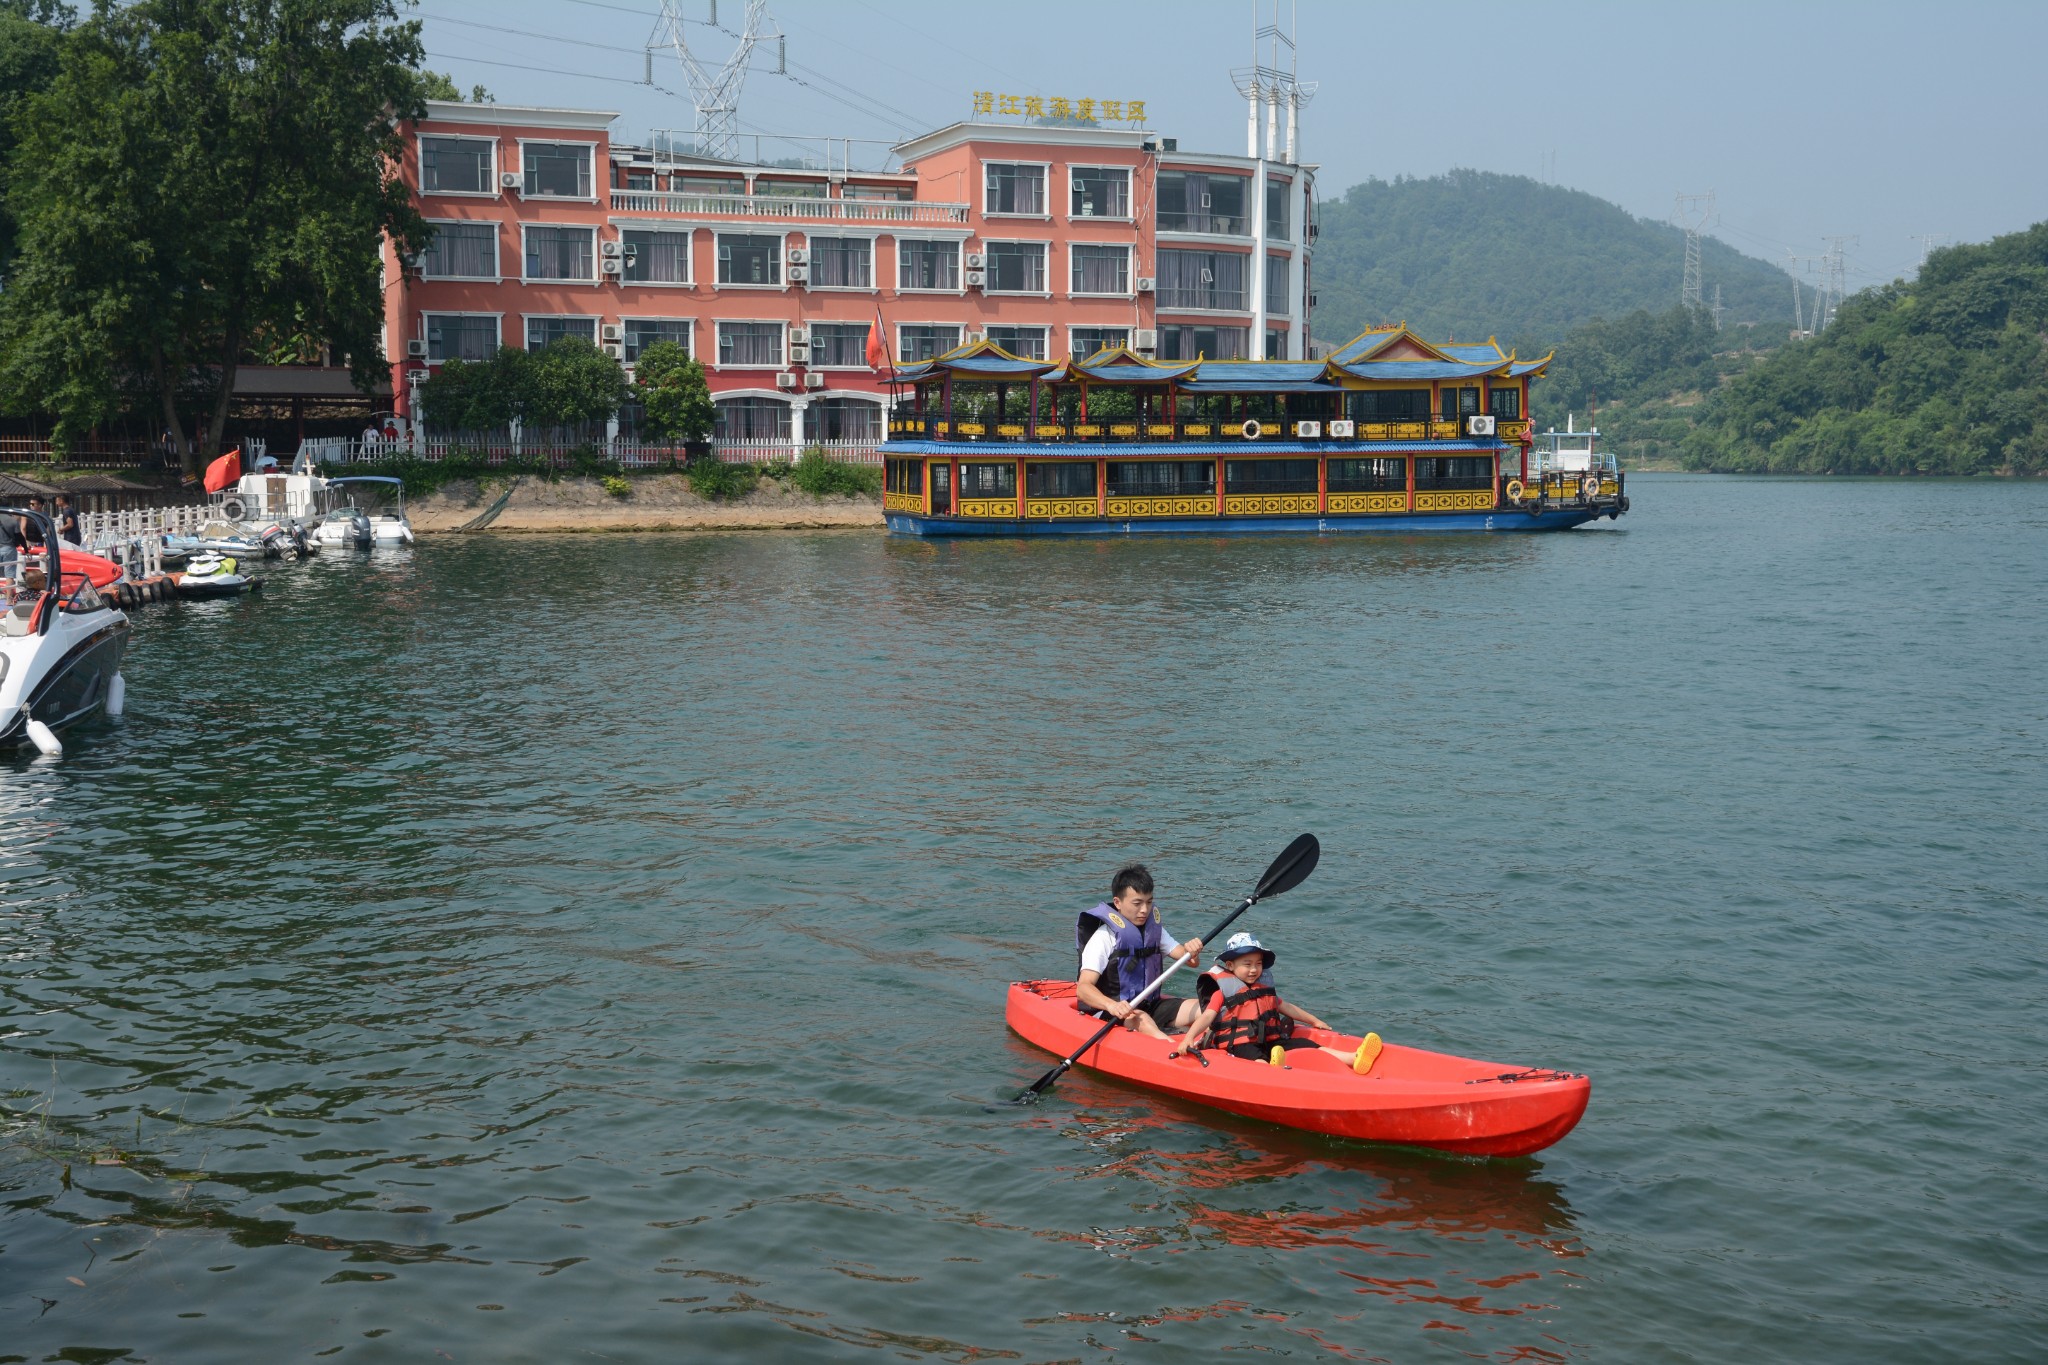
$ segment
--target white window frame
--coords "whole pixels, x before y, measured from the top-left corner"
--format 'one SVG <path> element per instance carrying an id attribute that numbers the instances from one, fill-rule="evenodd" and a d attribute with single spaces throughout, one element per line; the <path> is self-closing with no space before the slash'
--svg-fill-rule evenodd
<path id="1" fill-rule="evenodd" d="M 977 186 L 978 206 L 982 218 L 1050 221 L 1055 217 L 1050 202 L 1054 177 L 1050 174 L 1053 163 L 1013 158 L 983 158 L 978 161 L 979 174 Z M 987 209 L 988 191 L 986 170 L 990 165 L 1023 166 L 1035 166 L 1041 169 L 1043 176 L 1042 183 L 1046 200 L 1046 211 L 1037 214 L 996 211 Z"/>
<path id="2" fill-rule="evenodd" d="M 810 344 L 815 348 L 815 328 L 820 325 L 831 326 L 866 326 L 871 338 L 878 323 L 870 321 L 866 322 L 856 319 L 835 318 L 809 322 L 810 334 L 814 339 Z M 831 371 L 864 371 L 868 369 L 864 356 L 860 363 L 848 365 L 837 365 L 820 363 L 814 359 L 808 363 L 812 369 Z"/>
<path id="3" fill-rule="evenodd" d="M 602 164 L 609 173 L 609 161 L 599 157 L 599 142 L 577 138 L 555 137 L 522 138 L 517 139 L 520 150 L 519 185 L 518 192 L 522 201 L 599 203 L 601 193 L 608 197 L 610 184 L 600 184 L 597 171 Z M 584 146 L 589 149 L 592 193 L 588 196 L 528 194 L 524 188 L 524 173 L 527 166 L 526 148 L 529 143 L 556 146 Z"/>
<path id="4" fill-rule="evenodd" d="M 680 324 L 685 328 L 686 350 L 691 358 L 701 360 L 697 353 L 695 339 L 695 324 L 698 318 L 650 317 L 643 314 L 627 315 L 623 313 L 618 319 L 622 359 L 633 321 Z M 628 364 L 635 363 L 638 357 L 623 361 Z"/>
<path id="5" fill-rule="evenodd" d="M 625 232 L 660 232 L 685 235 L 688 239 L 685 251 L 686 280 L 678 282 L 629 279 L 625 274 L 623 264 L 618 279 L 621 286 L 628 288 L 691 289 L 696 287 L 695 270 L 695 248 L 696 228 L 670 224 L 656 224 L 640 223 L 622 224 L 614 222 L 612 226 L 621 248 L 621 259 L 624 262 Z M 597 268 L 602 277 L 601 263 Z"/>
<path id="6" fill-rule="evenodd" d="M 1134 248 L 1130 244 L 1115 242 L 1087 242 L 1069 241 L 1066 274 L 1066 296 L 1072 298 L 1130 298 L 1135 296 L 1136 261 Z M 1076 264 L 1075 247 L 1114 248 L 1124 250 L 1126 257 L 1126 288 L 1122 291 L 1105 293 L 1085 292 L 1072 287 Z"/>
<path id="7" fill-rule="evenodd" d="M 522 340 L 520 349 L 535 353 L 528 343 L 527 325 L 534 320 L 567 320 L 590 321 L 592 325 L 590 341 L 593 346 L 601 346 L 602 329 L 605 319 L 602 314 L 567 314 L 556 312 L 522 313 Z"/>
<path id="8" fill-rule="evenodd" d="M 1095 354 L 1094 350 L 1084 353 L 1080 351 L 1075 340 L 1075 334 L 1080 330 L 1103 331 L 1120 331 L 1124 333 L 1123 346 L 1129 347 L 1135 329 L 1127 326 L 1070 326 L 1067 353 L 1072 356 L 1082 356 Z"/>
<path id="9" fill-rule="evenodd" d="M 923 363 L 903 361 L 902 357 L 907 353 L 904 343 L 904 334 L 907 328 L 912 326 L 921 327 L 952 328 L 957 335 L 954 345 L 934 354 L 943 354 L 963 344 L 965 333 L 970 329 L 964 324 L 956 321 L 942 320 L 925 320 L 911 323 L 899 323 L 897 341 L 894 355 L 897 363 Z"/>
<path id="10" fill-rule="evenodd" d="M 486 276 L 424 276 L 424 260 L 422 261 L 422 279 L 436 282 L 455 281 L 502 283 L 504 279 L 502 256 L 502 220 L 491 218 L 484 219 L 470 218 L 465 219 L 429 218 L 424 221 L 434 225 L 474 226 L 481 223 L 487 224 L 492 228 L 497 249 L 494 254 L 497 258 L 498 266 L 496 274 Z M 524 260 L 524 238 L 522 233 L 521 241 L 522 271 Z"/>
<path id="11" fill-rule="evenodd" d="M 1004 297 L 1027 297 L 1052 298 L 1055 294 L 1052 277 L 1053 258 L 1050 239 L 1034 239 L 1011 237 L 1002 237 L 991 240 L 983 239 L 980 244 L 984 260 L 985 281 L 982 287 L 984 293 Z M 1040 245 L 1044 252 L 1044 275 L 1046 288 L 1038 291 L 1024 290 L 1001 290 L 994 288 L 987 278 L 993 275 L 992 265 L 988 261 L 991 247 L 996 244 L 1011 245 Z M 963 284 L 965 271 L 963 263 Z"/>
<path id="12" fill-rule="evenodd" d="M 746 319 L 721 318 L 712 320 L 714 354 L 707 363 L 703 357 L 696 357 L 710 372 L 729 371 L 783 371 L 790 368 L 788 331 L 790 324 L 787 320 L 766 318 Z M 723 353 L 721 328 L 726 325 L 746 325 L 750 326 L 771 325 L 779 328 L 781 337 L 781 359 L 765 364 L 746 363 L 727 365 L 720 358 Z M 731 391 L 713 394 L 714 399 L 735 396 Z M 768 390 L 768 394 L 788 399 L 777 390 Z M 746 286 L 752 288 L 761 288 L 765 286 Z"/>
<path id="13" fill-rule="evenodd" d="M 865 404 L 874 408 L 877 431 L 882 439 L 887 440 L 889 404 L 881 395 L 855 390 L 828 390 L 811 392 L 812 399 L 826 399 Z M 802 412 L 792 412 L 792 439 L 808 442 L 812 439 L 800 430 L 810 417 L 812 408 L 807 402 Z M 816 437 L 819 442 L 846 438 Z"/>
<path id="14" fill-rule="evenodd" d="M 596 224 L 544 222 L 520 222 L 520 283 L 553 286 L 599 286 L 604 279 L 601 264 L 601 237 Z M 547 277 L 530 277 L 525 274 L 527 253 L 525 247 L 527 231 L 535 228 L 556 229 L 571 229 L 590 232 L 592 240 L 591 260 L 593 275 L 587 280 Z"/>
<path id="15" fill-rule="evenodd" d="M 924 235 L 911 233 L 894 235 L 898 248 L 892 255 L 896 278 L 895 282 L 897 293 L 963 296 L 967 289 L 965 281 L 966 270 L 965 259 L 967 237 Z M 949 243 L 953 246 L 956 257 L 956 275 L 960 282 L 955 288 L 932 288 L 906 285 L 903 281 L 903 273 L 900 254 L 900 244 L 905 241 Z"/>
<path id="16" fill-rule="evenodd" d="M 431 319 L 438 317 L 462 317 L 466 318 L 487 317 L 495 321 L 497 332 L 497 343 L 492 349 L 492 356 L 504 346 L 503 329 L 504 313 L 472 310 L 442 310 L 423 310 L 419 315 L 419 341 L 428 342 L 431 329 Z M 430 356 L 426 362 L 430 365 L 441 365 L 446 363 L 446 358 L 434 361 Z"/>
<path id="17" fill-rule="evenodd" d="M 998 345 L 1004 344 L 996 341 L 991 332 L 997 327 L 1006 327 L 1014 330 L 1035 329 L 1041 333 L 1041 345 L 1046 354 L 1041 360 L 1045 363 L 1052 363 L 1051 356 L 1054 327 L 1049 324 L 1016 323 L 1006 322 L 989 323 L 985 322 L 978 329 L 992 342 Z M 1004 346 L 1004 350 L 1010 350 L 1009 346 Z"/>
<path id="18" fill-rule="evenodd" d="M 445 133 L 422 129 L 416 134 L 415 149 L 419 170 L 419 191 L 422 197 L 463 197 L 477 199 L 497 198 L 503 192 L 498 183 L 501 166 L 500 146 L 497 138 L 468 134 Z M 487 176 L 485 189 L 476 191 L 430 190 L 425 187 L 424 148 L 422 139 L 431 138 L 454 141 L 483 142 L 489 144 L 491 155 L 491 168 Z"/>
<path id="19" fill-rule="evenodd" d="M 878 233 L 869 231 L 840 232 L 831 231 L 814 234 L 806 231 L 803 240 L 803 247 L 807 255 L 807 270 L 815 270 L 817 260 L 813 242 L 814 235 L 840 239 L 864 240 L 868 243 L 870 284 L 866 286 L 838 286 L 820 285 L 815 282 L 815 275 L 807 277 L 807 288 L 826 292 L 867 293 L 880 293 L 878 250 L 877 245 Z"/>
<path id="20" fill-rule="evenodd" d="M 792 288 L 788 275 L 788 232 L 772 224 L 766 225 L 766 230 L 750 230 L 750 224 L 736 223 L 728 227 L 713 228 L 711 232 L 712 262 L 713 269 L 709 283 L 714 290 L 741 290 L 786 292 Z M 719 238 L 725 235 L 774 238 L 780 243 L 775 259 L 780 280 L 768 283 L 728 282 L 719 279 Z"/>
<path id="21" fill-rule="evenodd" d="M 1135 222 L 1136 187 L 1133 167 L 1108 164 L 1070 164 L 1067 168 L 1067 178 L 1064 219 L 1070 223 L 1097 222 L 1122 223 Z M 1125 175 L 1127 210 L 1125 215 L 1084 215 L 1073 212 L 1072 205 L 1076 173 L 1086 171 L 1120 171 Z"/>

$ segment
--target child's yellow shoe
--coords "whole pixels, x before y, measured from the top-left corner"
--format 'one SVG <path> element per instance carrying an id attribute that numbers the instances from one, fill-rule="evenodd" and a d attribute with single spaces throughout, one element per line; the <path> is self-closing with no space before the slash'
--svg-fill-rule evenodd
<path id="1" fill-rule="evenodd" d="M 1352 1061 L 1352 1069 L 1354 1073 L 1362 1076 L 1368 1074 L 1383 1049 L 1382 1041 L 1378 1034 L 1370 1031 L 1362 1039 Z"/>
<path id="2" fill-rule="evenodd" d="M 1270 1064 L 1274 1066 L 1285 1066 L 1286 1050 L 1284 1046 L 1276 1044 L 1271 1049 L 1269 1059 Z"/>

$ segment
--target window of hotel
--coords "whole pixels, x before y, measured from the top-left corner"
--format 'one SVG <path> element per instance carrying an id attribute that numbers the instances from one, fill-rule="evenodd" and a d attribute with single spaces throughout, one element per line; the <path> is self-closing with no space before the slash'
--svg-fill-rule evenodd
<path id="1" fill-rule="evenodd" d="M 925 360 L 954 349 L 960 344 L 960 327 L 952 325 L 906 325 L 901 328 L 898 363 L 909 364 Z"/>
<path id="2" fill-rule="evenodd" d="M 1383 458 L 1330 459 L 1328 469 L 1328 491 L 1333 492 L 1369 492 L 1402 491 L 1406 489 L 1406 457 Z"/>
<path id="3" fill-rule="evenodd" d="M 1521 396 L 1519 388 L 1509 387 L 1492 389 L 1489 394 L 1489 411 L 1496 419 L 1504 421 L 1520 420 L 1521 414 Z"/>
<path id="4" fill-rule="evenodd" d="M 1265 285 L 1265 309 L 1269 315 L 1286 315 L 1291 313 L 1290 300 L 1291 260 L 1286 257 L 1269 255 L 1266 259 Z"/>
<path id="5" fill-rule="evenodd" d="M 1248 236 L 1246 212 L 1248 177 L 1189 171 L 1160 171 L 1158 178 L 1158 225 L 1161 230 Z"/>
<path id="6" fill-rule="evenodd" d="M 495 315 L 424 314 L 428 358 L 430 362 L 442 362 L 452 359 L 479 361 L 491 359 L 499 348 L 500 321 Z"/>
<path id="7" fill-rule="evenodd" d="M 1038 360 L 1046 359 L 1046 346 L 1047 328 L 1040 326 L 991 326 L 987 329 L 989 340 L 1014 355 L 1024 358 Z"/>
<path id="8" fill-rule="evenodd" d="M 754 181 L 754 194 L 758 197 L 822 199 L 827 197 L 827 187 L 824 181 L 758 178 Z"/>
<path id="9" fill-rule="evenodd" d="M 722 284 L 777 285 L 781 283 L 783 240 L 779 235 L 747 235 L 722 233 L 717 235 L 717 283 Z"/>
<path id="10" fill-rule="evenodd" d="M 791 432 L 791 408 L 785 401 L 764 397 L 739 397 L 719 400 L 715 405 L 714 438 L 718 440 L 788 440 Z"/>
<path id="11" fill-rule="evenodd" d="M 649 170 L 641 170 L 629 168 L 625 172 L 625 188 L 630 191 L 640 191 L 651 192 L 655 188 L 653 171 Z"/>
<path id="12" fill-rule="evenodd" d="M 1225 493 L 1313 493 L 1318 491 L 1318 461 L 1312 459 L 1293 459 L 1225 460 Z"/>
<path id="13" fill-rule="evenodd" d="M 1479 389 L 1475 387 L 1446 387 L 1440 390 L 1440 415 L 1443 420 L 1456 420 L 1479 412 Z"/>
<path id="14" fill-rule="evenodd" d="M 1408 421 L 1427 421 L 1430 416 L 1431 393 L 1425 389 L 1367 390 L 1350 394 L 1350 415 L 1356 420 L 1370 422 Z"/>
<path id="15" fill-rule="evenodd" d="M 842 198 L 852 200 L 908 202 L 914 199 L 914 191 L 908 186 L 847 183 L 842 188 Z"/>
<path id="16" fill-rule="evenodd" d="M 739 197 L 745 194 L 745 183 L 742 179 L 717 177 L 676 175 L 671 177 L 671 193 L 719 197 Z"/>
<path id="17" fill-rule="evenodd" d="M 1110 461 L 1107 466 L 1107 492 L 1109 496 L 1213 496 L 1215 491 L 1215 464 L 1213 460 L 1199 461 Z"/>
<path id="18" fill-rule="evenodd" d="M 821 323 L 810 326 L 810 364 L 814 367 L 838 367 L 865 368 L 865 351 L 871 324 Z"/>
<path id="19" fill-rule="evenodd" d="M 645 348 L 661 342 L 671 342 L 680 346 L 687 355 L 692 352 L 693 323 L 689 320 L 665 319 L 640 319 L 628 318 L 623 320 L 624 358 L 629 362 L 636 361 Z"/>
<path id="20" fill-rule="evenodd" d="M 527 317 L 526 322 L 526 350 L 539 351 L 559 340 L 569 337 L 579 338 L 594 345 L 596 341 L 596 319 L 592 317 Z"/>
<path id="21" fill-rule="evenodd" d="M 420 143 L 422 191 L 430 193 L 495 193 L 497 188 L 493 179 L 494 143 L 488 140 L 451 137 L 421 136 Z"/>
<path id="22" fill-rule="evenodd" d="M 1070 335 L 1070 354 L 1085 358 L 1107 348 L 1128 345 L 1129 333 L 1125 328 L 1072 328 Z"/>
<path id="23" fill-rule="evenodd" d="M 718 344 L 718 365 L 722 367 L 781 367 L 784 358 L 783 327 L 780 323 L 719 322 L 717 326 Z"/>
<path id="24" fill-rule="evenodd" d="M 993 293 L 1044 293 L 1047 288 L 1046 265 L 1047 247 L 1045 243 L 1021 242 L 988 242 L 987 247 L 987 274 L 986 289 Z"/>
<path id="25" fill-rule="evenodd" d="M 1493 461 L 1491 456 L 1472 457 L 1417 457 L 1415 461 L 1415 486 L 1419 489 L 1487 489 L 1493 486 Z"/>
<path id="26" fill-rule="evenodd" d="M 1041 164 L 985 163 L 985 213 L 998 214 L 1044 215 L 1047 211 L 1045 188 L 1046 168 Z"/>
<path id="27" fill-rule="evenodd" d="M 872 239 L 848 237 L 812 237 L 810 241 L 810 282 L 813 287 L 872 289 L 874 283 L 872 263 L 874 246 Z"/>
<path id="28" fill-rule="evenodd" d="M 1077 217 L 1129 218 L 1130 214 L 1130 171 L 1122 168 L 1074 167 L 1071 172 L 1071 215 Z"/>
<path id="29" fill-rule="evenodd" d="M 1282 329 L 1265 331 L 1265 360 L 1289 360 L 1289 332 Z"/>
<path id="30" fill-rule="evenodd" d="M 1016 494 L 1016 466 L 1014 462 L 980 464 L 962 464 L 960 471 L 960 495 L 963 499 L 978 498 L 1014 498 Z"/>
<path id="31" fill-rule="evenodd" d="M 1076 244 L 1070 247 L 1072 294 L 1123 295 L 1129 293 L 1129 248 L 1121 245 L 1098 245 Z"/>
<path id="32" fill-rule="evenodd" d="M 1280 241 L 1290 241 L 1290 216 L 1289 209 L 1291 185 L 1289 181 L 1270 178 L 1267 183 L 1265 205 L 1266 231 L 1269 238 Z"/>
<path id="33" fill-rule="evenodd" d="M 1243 311 L 1247 306 L 1246 278 L 1248 258 L 1242 254 L 1177 250 L 1160 250 L 1157 255 L 1158 263 L 1157 300 L 1159 308 L 1192 308 Z"/>
<path id="34" fill-rule="evenodd" d="M 1165 326 L 1161 328 L 1158 358 L 1167 360 L 1224 359 L 1244 359 L 1248 354 L 1249 328 L 1240 327 Z"/>
<path id="35" fill-rule="evenodd" d="M 587 144 L 566 144 L 526 142 L 520 147 L 524 176 L 523 192 L 526 196 L 549 197 L 591 198 L 592 193 L 592 169 L 593 147 Z"/>
<path id="36" fill-rule="evenodd" d="M 1082 461 L 1030 462 L 1026 464 L 1026 491 L 1029 498 L 1093 498 L 1096 494 L 1096 467 L 1093 460 Z"/>
<path id="37" fill-rule="evenodd" d="M 898 289 L 907 290 L 934 290 L 957 291 L 960 287 L 961 242 L 955 241 L 899 239 Z"/>
<path id="38" fill-rule="evenodd" d="M 627 281 L 641 283 L 686 284 L 690 282 L 690 256 L 691 234 L 687 231 L 628 230 L 621 234 L 627 257 L 623 275 Z"/>
<path id="39" fill-rule="evenodd" d="M 591 282 L 595 280 L 595 228 L 526 226 L 525 231 L 525 278 L 529 280 L 558 280 Z"/>
<path id="40" fill-rule="evenodd" d="M 495 279 L 499 276 L 498 257 L 498 228 L 495 222 L 437 223 L 435 236 L 424 257 L 423 274 L 429 279 Z"/>
<path id="41" fill-rule="evenodd" d="M 874 441 L 882 438 L 881 405 L 871 401 L 849 398 L 812 399 L 806 410 L 804 420 L 804 440 L 809 441 L 837 440 L 848 441 Z"/>

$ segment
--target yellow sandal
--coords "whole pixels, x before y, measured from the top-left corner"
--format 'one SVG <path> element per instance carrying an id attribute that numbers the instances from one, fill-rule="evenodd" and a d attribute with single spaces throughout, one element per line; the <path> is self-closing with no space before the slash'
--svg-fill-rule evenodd
<path id="1" fill-rule="evenodd" d="M 1377 1033 L 1369 1032 L 1362 1039 L 1352 1061 L 1352 1071 L 1361 1076 L 1368 1074 L 1383 1049 L 1382 1041 Z"/>

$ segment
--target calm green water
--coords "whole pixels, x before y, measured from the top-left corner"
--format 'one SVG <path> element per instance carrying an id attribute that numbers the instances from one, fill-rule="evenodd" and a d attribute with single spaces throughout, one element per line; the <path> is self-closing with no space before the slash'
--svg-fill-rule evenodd
<path id="1" fill-rule="evenodd" d="M 1158 1359 L 1169 1349 L 1398 1360 L 2034 1360 L 2047 1342 L 2043 978 L 2048 900 L 2048 485 L 1640 479 L 1620 526 L 1546 538 L 925 545 L 860 534 L 468 539 L 277 570 L 263 598 L 139 613 L 126 722 L 76 734 L 61 762 L 0 761 L 0 1360 L 213 1360 Z M 1326 850 L 1307 885 L 1253 914 L 1293 994 L 1327 1017 L 1416 1045 L 1592 1072 L 1595 1099 L 1579 1130 L 1536 1160 L 1483 1164 L 1309 1139 L 1075 1075 L 1039 1108 L 989 1115 L 980 1105 L 1049 1065 L 1002 1027 L 1003 983 L 1070 969 L 1072 919 L 1127 857 L 1151 862 L 1172 927 L 1197 933 L 1303 828 Z"/>

